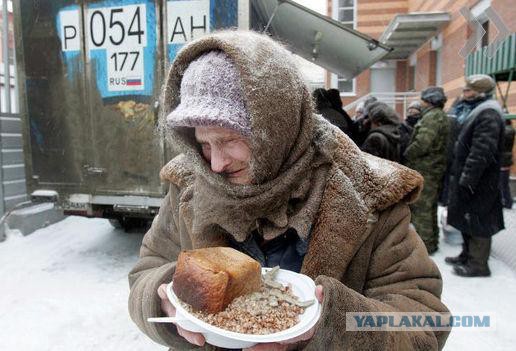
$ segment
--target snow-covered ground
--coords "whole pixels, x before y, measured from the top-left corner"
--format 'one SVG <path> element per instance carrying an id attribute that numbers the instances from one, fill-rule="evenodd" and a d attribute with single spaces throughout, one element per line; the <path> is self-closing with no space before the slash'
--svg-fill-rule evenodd
<path id="1" fill-rule="evenodd" d="M 0 243 L 0 351 L 97 350 L 166 350 L 162 346 L 155 344 L 140 333 L 130 320 L 127 310 L 128 285 L 127 274 L 135 262 L 143 233 L 126 233 L 114 228 L 105 220 L 69 217 L 63 221 L 24 237 L 11 232 L 5 242 Z M 444 280 L 443 300 L 453 312 L 481 312 L 494 313 L 497 319 L 495 331 L 478 333 L 453 331 L 444 350 L 511 350 L 516 343 L 516 274 L 503 263 L 495 259 L 490 261 L 493 277 L 486 279 L 479 278 L 467 279 L 456 277 L 451 272 L 451 267 L 444 264 L 444 256 L 457 254 L 460 249 L 443 243 L 440 250 L 433 258 L 441 269 Z M 516 216 L 516 211 L 510 211 L 512 216 Z"/>
<path id="2" fill-rule="evenodd" d="M 142 237 L 141 233 L 125 233 L 119 229 L 114 229 L 107 220 L 69 217 L 62 221 L 25 237 L 10 234 L 5 242 L 0 244 L 0 350 L 11 351 L 37 351 L 134 350 L 167 350 L 144 336 L 131 321 L 127 311 L 128 285 L 127 274 L 136 261 Z"/>

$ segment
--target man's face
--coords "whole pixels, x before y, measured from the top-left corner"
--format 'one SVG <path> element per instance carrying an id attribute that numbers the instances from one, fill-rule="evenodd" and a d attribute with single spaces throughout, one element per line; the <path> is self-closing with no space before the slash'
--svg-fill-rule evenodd
<path id="1" fill-rule="evenodd" d="M 420 100 L 420 102 L 423 108 L 427 108 L 427 107 L 431 106 L 429 103 L 423 100 Z"/>
<path id="2" fill-rule="evenodd" d="M 479 94 L 477 91 L 470 89 L 466 87 L 464 87 L 462 93 L 463 91 L 463 98 L 466 100 L 472 100 L 476 98 Z"/>
<path id="3" fill-rule="evenodd" d="M 420 111 L 417 109 L 413 108 L 409 108 L 407 112 L 407 115 L 410 116 L 414 116 L 420 114 Z"/>
<path id="4" fill-rule="evenodd" d="M 219 173 L 226 177 L 228 181 L 234 184 L 251 184 L 250 167 L 251 152 L 248 139 L 233 130 L 219 127 L 195 127 L 195 137 L 197 141 L 201 146 L 203 156 L 207 162 L 211 164 L 211 170 L 215 173 Z"/>

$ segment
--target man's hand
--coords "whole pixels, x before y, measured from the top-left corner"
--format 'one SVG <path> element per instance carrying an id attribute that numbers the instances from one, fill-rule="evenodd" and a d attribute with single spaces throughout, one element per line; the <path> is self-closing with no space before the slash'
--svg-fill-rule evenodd
<path id="1" fill-rule="evenodd" d="M 315 326 L 305 333 L 295 338 L 283 341 L 279 343 L 266 343 L 258 344 L 252 347 L 244 350 L 249 351 L 282 351 L 295 350 L 299 343 L 305 341 L 310 340 L 313 336 L 315 332 L 316 326 Z M 321 285 L 317 285 L 315 291 L 315 295 L 320 304 L 322 303 L 324 296 L 323 292 L 323 288 Z"/>
<path id="2" fill-rule="evenodd" d="M 161 309 L 167 316 L 171 317 L 175 317 L 176 311 L 174 307 L 168 299 L 166 293 L 166 284 L 159 285 L 159 287 L 157 292 L 161 300 Z M 184 338 L 190 343 L 198 346 L 202 346 L 206 343 L 203 335 L 199 333 L 194 333 L 186 330 L 177 325 L 176 326 L 178 334 Z"/>

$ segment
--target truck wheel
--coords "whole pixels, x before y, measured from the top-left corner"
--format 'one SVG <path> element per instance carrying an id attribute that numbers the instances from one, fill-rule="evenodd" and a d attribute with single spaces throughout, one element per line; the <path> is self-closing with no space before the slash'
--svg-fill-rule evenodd
<path id="1" fill-rule="evenodd" d="M 112 219 L 109 220 L 111 224 L 114 228 L 121 229 L 122 229 L 127 232 L 128 232 L 136 228 L 141 228 L 145 229 L 148 222 L 149 221 L 141 218 L 127 217 L 120 217 L 122 218 Z"/>
<path id="2" fill-rule="evenodd" d="M 121 229 L 122 227 L 122 225 L 119 219 L 109 219 L 110 224 L 115 228 L 117 229 Z"/>

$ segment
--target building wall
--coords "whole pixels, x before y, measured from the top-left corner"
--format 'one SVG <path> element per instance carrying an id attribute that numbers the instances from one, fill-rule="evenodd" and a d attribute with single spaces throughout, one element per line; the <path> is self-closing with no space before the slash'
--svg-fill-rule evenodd
<path id="1" fill-rule="evenodd" d="M 473 7 L 477 2 L 472 0 L 450 0 L 446 1 L 409 1 L 410 7 L 416 11 L 448 11 L 452 16 L 452 20 L 443 31 L 442 61 L 445 62 L 442 69 L 442 84 L 449 98 L 448 107 L 461 93 L 461 88 L 464 82 L 464 77 L 465 59 L 460 56 L 459 52 L 471 34 L 471 32 L 464 18 L 459 11 L 463 6 Z M 511 32 L 516 32 L 516 16 L 514 16 L 514 5 L 511 0 L 492 0 L 491 6 L 500 16 Z M 428 81 L 419 77 L 426 77 L 430 75 L 429 70 L 432 68 L 427 64 L 430 60 L 430 44 L 426 43 L 423 47 L 418 50 L 417 55 L 418 58 L 416 71 L 418 75 L 418 81 L 416 83 L 417 90 L 424 88 Z M 510 90 L 508 102 L 508 108 L 510 113 L 516 113 L 516 85 L 513 83 Z M 489 38 L 490 43 L 496 38 L 497 31 L 492 23 L 490 23 Z M 504 92 L 507 85 L 501 82 L 500 86 Z"/>
<path id="2" fill-rule="evenodd" d="M 9 11 L 8 18 L 9 22 L 8 26 L 9 34 L 9 49 L 12 51 L 14 48 L 13 26 L 13 16 L 11 11 Z M 3 16 L 1 4 L 0 5 L 0 43 L 2 43 L 2 45 L 0 45 L 0 63 L 4 64 L 3 63 L 3 32 L 2 28 L 3 24 L 3 21 L 2 14 Z M 14 57 L 11 52 L 11 59 L 15 58 Z"/>
<path id="3" fill-rule="evenodd" d="M 383 0 L 379 1 L 371 0 L 357 0 L 357 30 L 374 38 L 378 39 L 395 15 L 400 13 L 444 11 L 451 13 L 451 21 L 442 31 L 441 63 L 441 82 L 449 98 L 448 107 L 460 95 L 464 80 L 465 59 L 458 53 L 468 39 L 471 33 L 465 19 L 459 11 L 464 6 L 471 8 L 477 4 L 479 0 Z M 419 91 L 430 85 L 435 84 L 435 68 L 436 52 L 431 50 L 430 40 L 416 51 L 415 90 Z M 516 17 L 514 13 L 514 0 L 491 0 L 491 6 L 500 16 L 511 32 L 516 32 Z M 357 76 L 356 95 L 343 98 L 344 106 L 370 92 L 370 74 L 368 70 Z M 407 91 L 409 85 L 407 81 L 408 75 L 408 63 L 405 59 L 397 63 L 398 68 L 396 89 L 398 92 Z M 512 84 L 509 95 L 508 106 L 510 113 L 516 113 L 516 84 Z M 497 35 L 496 29 L 490 24 L 489 38 L 491 43 Z M 331 5 L 333 0 L 328 0 L 328 12 L 331 14 Z M 500 86 L 505 93 L 506 84 L 501 82 Z"/>
<path id="4" fill-rule="evenodd" d="M 511 32 L 516 32 L 516 7 L 514 1 L 506 0 L 495 0 L 492 5 L 493 9 L 499 14 L 504 22 Z M 509 92 L 509 97 L 507 105 L 510 113 L 516 114 L 516 85 L 514 81 Z M 490 39 L 493 40 L 496 35 L 496 31 L 490 31 Z M 505 92 L 507 84 L 503 83 L 504 84 L 500 84 L 501 89 Z M 516 77 L 513 79 L 516 80 Z"/>
<path id="5" fill-rule="evenodd" d="M 408 9 L 408 0 L 357 0 L 357 30 L 374 38 L 379 39 L 384 30 L 397 13 L 406 13 Z M 356 77 L 356 92 L 355 96 L 344 97 L 343 100 L 345 106 L 360 97 L 370 92 L 370 71 L 367 70 Z M 328 0 L 330 5 L 329 10 L 331 15 L 331 4 L 332 0 Z"/>

